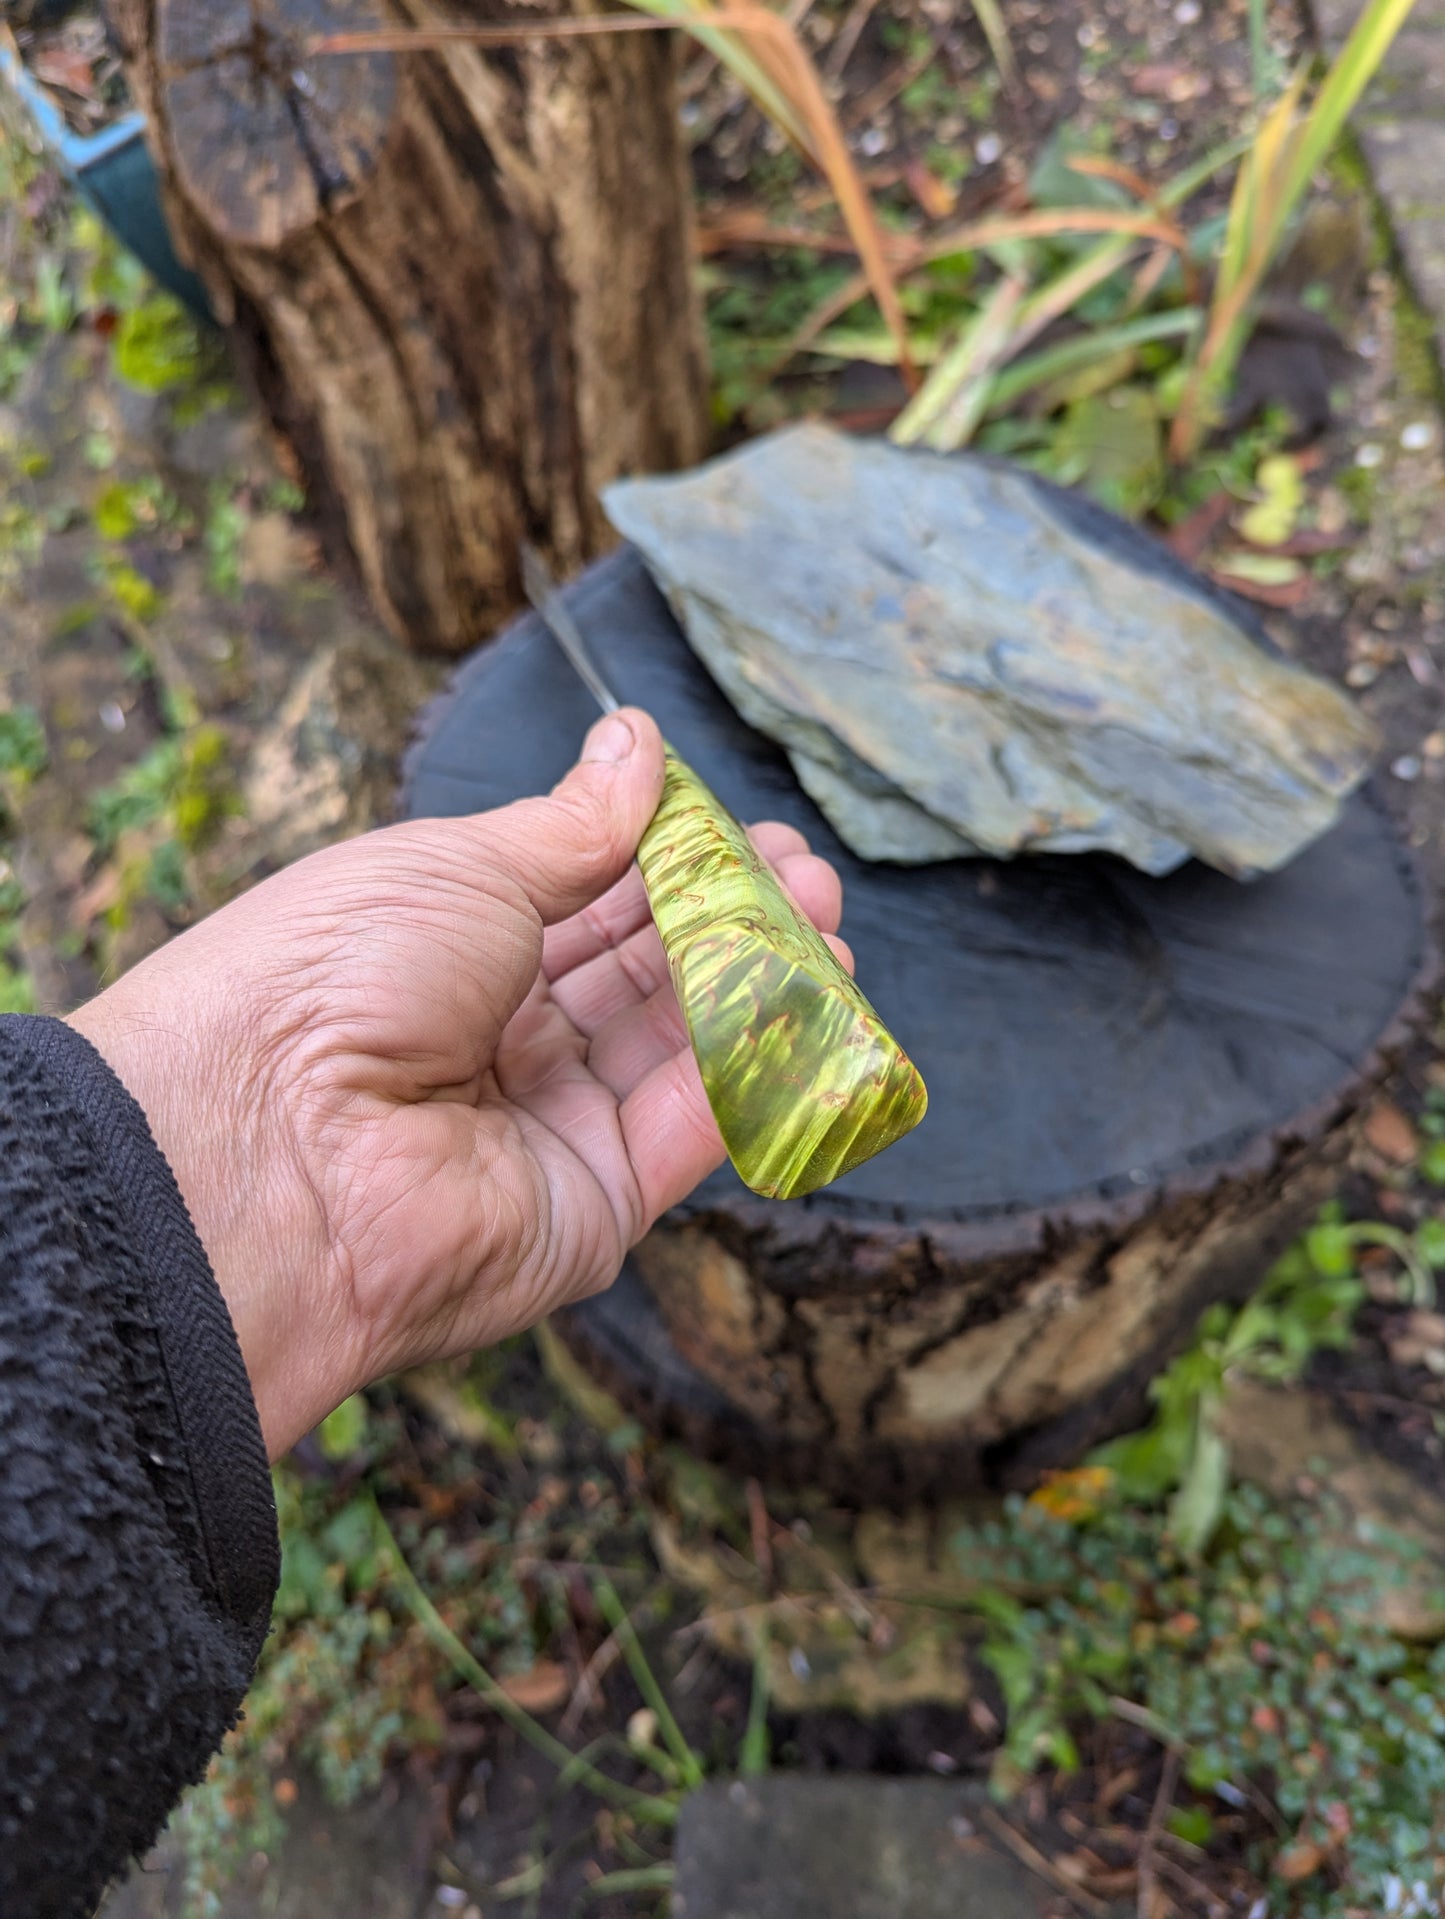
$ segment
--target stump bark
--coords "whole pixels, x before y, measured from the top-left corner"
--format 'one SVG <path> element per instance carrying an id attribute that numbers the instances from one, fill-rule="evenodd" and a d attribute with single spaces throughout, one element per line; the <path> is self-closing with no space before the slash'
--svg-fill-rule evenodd
<path id="1" fill-rule="evenodd" d="M 456 43 L 439 52 L 314 55 L 313 38 L 341 31 L 507 21 L 596 10 L 582 2 L 470 0 L 447 9 L 419 0 L 109 0 L 156 155 L 178 252 L 194 266 L 271 416 L 296 449 L 333 556 L 353 564 L 381 617 L 415 648 L 460 651 L 488 636 L 521 599 L 515 552 L 525 537 L 568 572 L 611 543 L 597 490 L 619 474 L 683 466 L 701 455 L 706 431 L 705 364 L 692 264 L 691 193 L 675 104 L 672 35 L 636 34 L 526 44 L 496 52 Z"/>
<path id="2" fill-rule="evenodd" d="M 647 705 L 678 750 L 742 817 L 789 819 L 840 869 L 859 980 L 928 1080 L 931 1110 L 921 1128 L 887 1153 L 807 1201 L 760 1202 L 725 1168 L 637 1246 L 616 1288 L 561 1317 L 559 1330 L 611 1388 L 659 1429 L 750 1471 L 824 1484 L 844 1497 L 876 1499 L 1028 1482 L 1141 1417 L 1148 1382 L 1213 1299 L 1243 1296 L 1334 1187 L 1365 1101 L 1408 1033 L 1431 962 L 1415 872 L 1384 812 L 1367 792 L 1353 798 L 1335 829 L 1281 872 L 1244 886 L 1196 864 L 1156 880 L 1105 856 L 894 867 L 859 862 L 833 836 L 774 746 L 742 725 L 694 657 L 631 549 L 600 563 L 573 589 L 572 608 L 619 697 Z M 564 771 L 591 716 L 588 699 L 540 625 L 525 620 L 467 666 L 411 757 L 404 804 L 411 816 L 469 811 L 544 789 Z"/>

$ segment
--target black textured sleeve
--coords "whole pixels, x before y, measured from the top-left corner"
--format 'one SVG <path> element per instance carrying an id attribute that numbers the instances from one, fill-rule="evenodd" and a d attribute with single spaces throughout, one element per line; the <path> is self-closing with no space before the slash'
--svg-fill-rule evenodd
<path id="1" fill-rule="evenodd" d="M 198 1778 L 238 1711 L 264 1637 L 279 1570 L 275 1512 L 257 1415 L 228 1311 L 172 1176 L 136 1104 L 90 1045 L 61 1021 L 0 1017 L 0 1913 L 7 1919 L 66 1919 L 91 1912 L 108 1878 L 153 1840 L 183 1787 Z"/>

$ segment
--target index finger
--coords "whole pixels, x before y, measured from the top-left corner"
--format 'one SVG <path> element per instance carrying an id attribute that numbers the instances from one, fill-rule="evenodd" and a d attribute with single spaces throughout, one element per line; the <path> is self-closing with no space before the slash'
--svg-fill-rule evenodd
<path id="1" fill-rule="evenodd" d="M 552 983 L 576 968 L 618 947 L 649 923 L 652 915 L 641 874 L 635 864 L 614 886 L 571 918 L 548 927 L 544 933 L 542 971 Z M 759 853 L 773 866 L 788 856 L 809 851 L 806 838 L 798 829 L 779 822 L 764 822 L 751 829 L 749 835 Z"/>

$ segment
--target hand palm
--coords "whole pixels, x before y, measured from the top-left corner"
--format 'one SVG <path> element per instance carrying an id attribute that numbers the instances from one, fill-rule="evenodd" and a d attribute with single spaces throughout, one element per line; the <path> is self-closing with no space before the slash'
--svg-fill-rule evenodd
<path id="1" fill-rule="evenodd" d="M 446 936 L 424 932 L 413 951 L 412 992 L 404 1009 L 391 992 L 384 1023 L 332 1051 L 323 1080 L 331 1092 L 333 1116 L 321 1136 L 334 1182 L 333 1239 L 364 1316 L 384 1297 L 392 1315 L 402 1299 L 414 1360 L 417 1334 L 436 1353 L 481 1345 L 609 1283 L 627 1250 L 656 1215 L 721 1158 L 639 876 L 633 871 L 593 907 L 541 934 L 530 906 L 503 907 L 495 945 L 516 954 L 515 970 L 490 980 L 486 1016 L 467 1018 L 466 995 L 480 991 Z M 760 829 L 760 844 L 826 925 L 837 924 L 837 883 L 794 832 L 775 826 Z M 352 968 L 340 973 L 334 987 L 365 1007 L 382 983 Z M 490 1272 L 501 1283 L 496 1291 L 475 1281 Z M 398 955 L 388 940 L 385 964 L 394 971 Z M 519 990 L 525 995 L 509 1019 L 504 1012 Z"/>
<path id="2" fill-rule="evenodd" d="M 622 764 L 584 763 L 553 796 L 471 820 L 420 822 L 317 854 L 226 908 L 122 981 L 79 1018 L 139 1097 L 171 1161 L 233 1310 L 272 1450 L 279 1450 L 352 1387 L 398 1367 L 494 1341 L 611 1282 L 628 1247 L 723 1157 L 637 871 L 623 872 L 660 790 L 661 747 L 651 723 L 631 715 L 638 748 Z M 838 924 L 838 881 L 790 828 L 766 827 L 755 836 L 803 907 L 827 931 Z M 167 1035 L 149 1010 L 168 1001 L 185 1007 L 184 1023 Z M 298 1333 L 298 1299 L 311 1316 Z M 212 1097 L 196 1104 L 198 1077 Z"/>

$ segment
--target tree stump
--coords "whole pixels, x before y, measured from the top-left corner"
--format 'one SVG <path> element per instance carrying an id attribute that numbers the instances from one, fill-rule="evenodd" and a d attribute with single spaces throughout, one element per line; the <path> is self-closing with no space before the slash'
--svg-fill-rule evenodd
<path id="1" fill-rule="evenodd" d="M 824 1484 L 843 1497 L 886 1499 L 1027 1483 L 1141 1418 L 1147 1383 L 1213 1300 L 1244 1295 L 1335 1186 L 1363 1104 L 1409 1031 L 1430 958 L 1419 885 L 1390 821 L 1369 791 L 1355 796 L 1332 832 L 1279 873 L 1244 886 L 1196 864 L 1154 880 L 1107 856 L 896 867 L 860 863 L 834 837 L 775 747 L 740 722 L 691 652 L 631 548 L 596 565 L 571 591 L 572 608 L 619 697 L 647 706 L 675 746 L 741 817 L 791 820 L 840 869 L 859 979 L 929 1082 L 930 1113 L 915 1134 L 820 1194 L 785 1204 L 754 1199 L 726 1167 L 651 1232 L 610 1293 L 560 1316 L 557 1328 L 609 1388 L 658 1429 L 750 1471 Z M 546 789 L 569 765 L 592 714 L 588 697 L 537 620 L 527 618 L 464 667 L 411 756 L 403 802 L 409 816 L 457 814 Z"/>
<path id="2" fill-rule="evenodd" d="M 526 44 L 497 52 L 457 43 L 440 52 L 314 55 L 312 38 L 342 31 L 525 19 L 529 7 L 553 19 L 569 5 L 472 0 L 449 9 L 406 0 L 109 0 L 136 94 L 147 115 L 178 252 L 194 266 L 273 419 L 296 448 L 333 557 L 354 566 L 382 619 L 417 649 L 459 651 L 485 638 L 520 601 L 516 546 L 525 537 L 569 572 L 611 543 L 597 490 L 623 472 L 664 470 L 699 458 L 706 434 L 705 366 L 692 268 L 691 190 L 675 105 L 672 35 L 634 34 Z"/>

